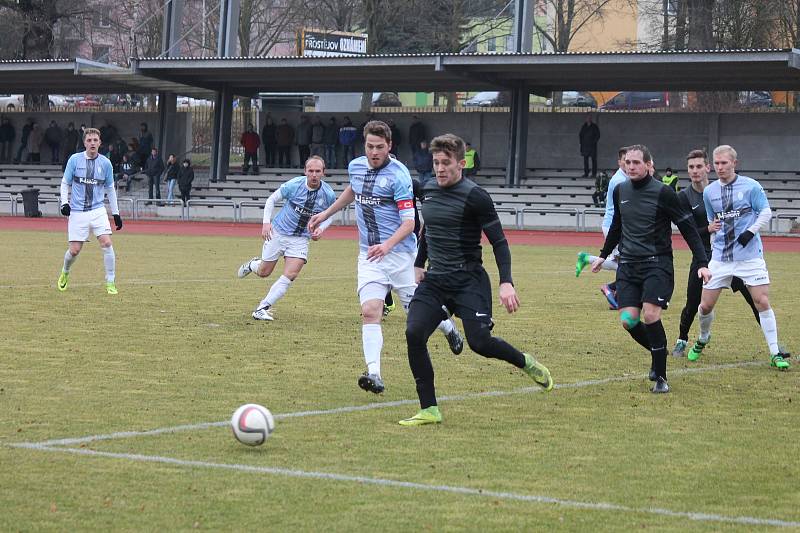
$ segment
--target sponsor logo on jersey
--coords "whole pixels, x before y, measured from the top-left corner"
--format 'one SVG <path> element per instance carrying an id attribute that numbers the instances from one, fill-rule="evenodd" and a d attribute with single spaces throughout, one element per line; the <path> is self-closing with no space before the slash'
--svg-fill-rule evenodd
<path id="1" fill-rule="evenodd" d="M 76 177 L 78 183 L 92 185 L 97 185 L 101 184 L 105 182 L 105 180 L 98 180 L 100 179 L 82 177 L 78 176 L 80 177 Z"/>
<path id="2" fill-rule="evenodd" d="M 716 213 L 716 218 L 720 220 L 724 220 L 740 218 L 741 214 L 740 210 L 736 210 L 726 211 Z"/>
<path id="3" fill-rule="evenodd" d="M 308 209 L 304 207 L 306 206 L 293 204 L 292 206 L 294 211 L 298 214 L 302 216 L 310 216 L 313 214 L 313 210 Z"/>
<path id="4" fill-rule="evenodd" d="M 380 197 L 372 196 L 368 196 L 361 194 L 356 194 L 355 197 L 356 202 L 362 205 L 378 206 L 384 204 L 384 199 Z"/>

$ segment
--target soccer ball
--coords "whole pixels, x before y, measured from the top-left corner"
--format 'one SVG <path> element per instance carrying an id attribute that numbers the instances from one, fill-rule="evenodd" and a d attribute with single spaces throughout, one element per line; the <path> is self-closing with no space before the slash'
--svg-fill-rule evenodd
<path id="1" fill-rule="evenodd" d="M 274 419 L 270 411 L 266 408 L 257 404 L 246 404 L 239 407 L 233 414 L 231 421 L 231 427 L 234 435 L 237 440 L 242 443 L 251 446 L 257 446 L 263 444 L 273 431 L 275 426 Z"/>

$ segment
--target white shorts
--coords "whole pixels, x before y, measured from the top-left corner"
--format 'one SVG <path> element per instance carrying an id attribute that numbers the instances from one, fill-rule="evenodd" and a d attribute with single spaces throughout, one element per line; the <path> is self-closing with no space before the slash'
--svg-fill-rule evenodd
<path id="1" fill-rule="evenodd" d="M 383 300 L 391 289 L 396 292 L 404 307 L 406 309 L 416 288 L 414 268 L 415 254 L 411 252 L 391 252 L 378 261 L 371 262 L 366 259 L 366 252 L 361 251 L 358 257 L 358 283 L 357 290 L 361 304 L 369 300 L 378 299 Z"/>
<path id="2" fill-rule="evenodd" d="M 711 290 L 725 288 L 730 288 L 733 276 L 740 278 L 746 286 L 753 286 L 766 285 L 770 283 L 769 276 L 764 259 L 762 258 L 753 258 L 755 259 L 726 262 L 711 260 L 708 267 L 712 274 L 712 278 L 703 288 Z"/>
<path id="3" fill-rule="evenodd" d="M 90 232 L 97 237 L 101 235 L 110 235 L 112 232 L 107 212 L 105 207 L 101 207 L 88 211 L 72 211 L 68 220 L 68 241 L 87 241 L 90 234 Z"/>
<path id="4" fill-rule="evenodd" d="M 309 243 L 309 238 L 302 236 L 292 236 L 284 235 L 273 230 L 272 235 L 272 239 L 264 241 L 261 259 L 264 261 L 276 261 L 282 256 L 302 259 L 305 262 L 307 262 Z"/>

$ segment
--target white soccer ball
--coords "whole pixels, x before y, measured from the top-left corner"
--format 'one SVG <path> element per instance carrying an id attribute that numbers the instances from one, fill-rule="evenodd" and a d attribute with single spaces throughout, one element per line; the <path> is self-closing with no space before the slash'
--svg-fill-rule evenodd
<path id="1" fill-rule="evenodd" d="M 246 404 L 239 407 L 234 413 L 231 420 L 231 427 L 234 435 L 237 440 L 242 443 L 251 446 L 257 446 L 263 444 L 273 431 L 275 426 L 274 419 L 270 411 L 266 408 L 257 404 Z"/>

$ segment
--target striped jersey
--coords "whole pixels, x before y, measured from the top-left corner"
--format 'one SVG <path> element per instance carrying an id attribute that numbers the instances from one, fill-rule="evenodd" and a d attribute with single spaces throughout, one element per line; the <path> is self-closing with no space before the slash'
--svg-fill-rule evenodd
<path id="1" fill-rule="evenodd" d="M 760 211 L 770 207 L 766 195 L 761 185 L 755 179 L 738 174 L 732 181 L 725 186 L 718 180 L 707 186 L 703 193 L 705 208 L 709 222 L 719 218 L 722 227 L 712 236 L 712 258 L 717 261 L 725 262 L 763 258 L 763 247 L 759 233 L 743 248 L 735 239 L 755 223 Z"/>
<path id="2" fill-rule="evenodd" d="M 70 210 L 79 212 L 90 211 L 102 207 L 105 196 L 105 189 L 114 187 L 113 167 L 109 159 L 99 153 L 95 159 L 88 159 L 85 151 L 71 155 L 67 163 L 62 181 L 71 186 Z"/>
<path id="3" fill-rule="evenodd" d="M 331 187 L 323 180 L 315 191 L 308 188 L 306 176 L 298 176 L 282 184 L 280 188 L 280 193 L 284 200 L 284 206 L 272 222 L 273 228 L 283 235 L 311 237 L 307 228 L 308 222 L 312 215 L 322 212 L 335 202 L 335 194 Z"/>
<path id="4" fill-rule="evenodd" d="M 400 212 L 406 211 L 410 213 L 414 210 L 412 182 L 408 168 L 395 159 L 389 158 L 383 167 L 373 169 L 369 167 L 367 157 L 361 156 L 350 162 L 348 169 L 351 187 L 355 196 L 357 226 L 359 230 L 359 247 L 364 252 L 371 246 L 383 243 L 395 233 L 401 224 Z M 402 252 L 416 252 L 416 238 L 413 232 L 395 246 L 392 250 Z"/>

